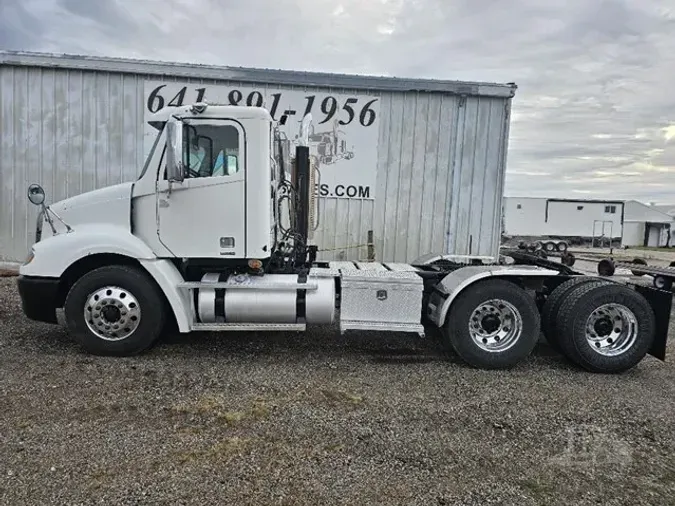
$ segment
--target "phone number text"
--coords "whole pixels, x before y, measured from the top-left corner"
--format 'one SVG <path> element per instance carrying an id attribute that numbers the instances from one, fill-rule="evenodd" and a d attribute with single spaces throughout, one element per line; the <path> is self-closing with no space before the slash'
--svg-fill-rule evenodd
<path id="1" fill-rule="evenodd" d="M 379 98 L 373 98 L 359 105 L 359 98 L 346 98 L 342 104 L 336 97 L 329 95 L 317 100 L 317 95 L 309 95 L 305 96 L 304 110 L 300 111 L 288 108 L 281 110 L 279 106 L 282 101 L 282 92 L 270 94 L 272 101 L 268 109 L 273 119 L 277 120 L 277 113 L 281 113 L 281 116 L 299 116 L 299 122 L 307 114 L 312 113 L 313 116 L 320 113 L 321 120 L 317 123 L 322 124 L 339 117 L 338 124 L 343 125 L 348 125 L 355 121 L 364 127 L 369 127 L 375 122 L 376 113 L 372 106 Z M 164 84 L 155 87 L 148 96 L 146 106 L 149 112 L 155 113 L 167 106 L 179 107 L 184 105 L 188 94 L 197 102 L 207 101 L 207 88 L 203 87 L 193 88 L 186 86 L 182 87 L 177 93 L 171 93 L 166 97 L 164 88 L 168 85 Z M 241 105 L 261 107 L 266 106 L 263 94 L 259 91 L 243 92 L 237 89 L 231 89 L 226 97 L 229 105 Z M 186 102 L 191 104 L 191 99 Z"/>

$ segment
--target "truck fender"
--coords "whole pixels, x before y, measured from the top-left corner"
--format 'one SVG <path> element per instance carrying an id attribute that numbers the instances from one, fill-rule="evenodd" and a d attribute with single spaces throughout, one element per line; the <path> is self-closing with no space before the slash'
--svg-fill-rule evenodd
<path id="1" fill-rule="evenodd" d="M 192 305 L 188 290 L 178 288 L 178 285 L 184 281 L 182 276 L 174 264 L 168 260 L 162 259 L 140 259 L 139 263 L 153 278 L 157 283 L 164 294 L 174 314 L 179 332 L 184 333 L 191 331 L 191 323 Z"/>
<path id="2" fill-rule="evenodd" d="M 132 234 L 125 228 L 113 225 L 98 224 L 94 225 L 78 225 L 77 230 L 50 237 L 33 245 L 34 255 L 32 261 L 20 267 L 20 275 L 60 279 L 69 267 L 87 256 L 99 254 L 114 254 L 137 260 L 140 264 L 157 283 L 164 294 L 175 316 L 179 332 L 186 332 L 190 331 L 190 316 L 191 306 L 188 292 L 183 293 L 177 286 L 184 281 L 178 269 L 168 260 L 158 259 L 152 250 L 140 239 Z"/>
<path id="3" fill-rule="evenodd" d="M 48 277 L 59 278 L 72 265 L 79 260 L 87 256 L 97 254 L 116 254 L 136 259 L 155 259 L 156 255 L 142 240 L 132 234 L 125 228 L 119 226 L 102 224 L 94 225 L 78 225 L 76 230 L 50 237 L 33 245 L 33 257 L 32 261 L 20 267 L 20 274 L 28 276 Z"/>
<path id="4" fill-rule="evenodd" d="M 441 327 L 445 322 L 448 312 L 453 302 L 462 292 L 475 283 L 481 280 L 492 277 L 544 277 L 560 275 L 558 271 L 541 268 L 536 266 L 510 265 L 497 266 L 469 266 L 460 268 L 448 274 L 435 287 L 427 304 L 427 316 L 437 327 Z"/>

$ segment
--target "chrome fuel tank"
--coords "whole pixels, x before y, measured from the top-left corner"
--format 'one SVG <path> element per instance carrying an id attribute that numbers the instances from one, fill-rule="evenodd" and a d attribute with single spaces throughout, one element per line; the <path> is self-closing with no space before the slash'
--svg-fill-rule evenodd
<path id="1" fill-rule="evenodd" d="M 310 278 L 304 279 L 296 274 L 269 274 L 262 276 L 238 275 L 224 275 L 217 273 L 206 273 L 201 280 L 205 287 L 197 289 L 196 300 L 198 317 L 201 323 L 294 323 L 304 321 L 311 324 L 332 324 L 335 316 L 335 281 L 333 277 Z M 219 283 L 218 287 L 208 288 L 209 283 Z M 222 288 L 222 282 L 226 282 L 226 287 Z"/>

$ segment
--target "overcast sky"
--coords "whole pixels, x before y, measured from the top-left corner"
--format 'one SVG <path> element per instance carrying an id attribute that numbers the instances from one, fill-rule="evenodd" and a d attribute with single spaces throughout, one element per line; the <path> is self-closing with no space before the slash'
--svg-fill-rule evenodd
<path id="1" fill-rule="evenodd" d="M 162 0 L 0 0 L 0 48 L 104 55 L 245 66 L 516 83 L 507 176 L 506 194 L 564 197 L 635 198 L 648 202 L 675 204 L 675 0 Z"/>

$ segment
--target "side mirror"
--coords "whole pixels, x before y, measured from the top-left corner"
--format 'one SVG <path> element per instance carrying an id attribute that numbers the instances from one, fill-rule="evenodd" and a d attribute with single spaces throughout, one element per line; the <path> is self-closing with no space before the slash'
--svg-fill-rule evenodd
<path id="1" fill-rule="evenodd" d="M 43 189 L 40 185 L 36 184 L 31 184 L 28 189 L 28 195 L 29 201 L 33 204 L 37 206 L 42 206 L 44 202 L 45 198 L 45 193 Z"/>
<path id="2" fill-rule="evenodd" d="M 174 182 L 182 182 L 184 178 L 182 157 L 183 145 L 183 131 L 181 122 L 172 117 L 167 121 L 167 180 Z"/>

